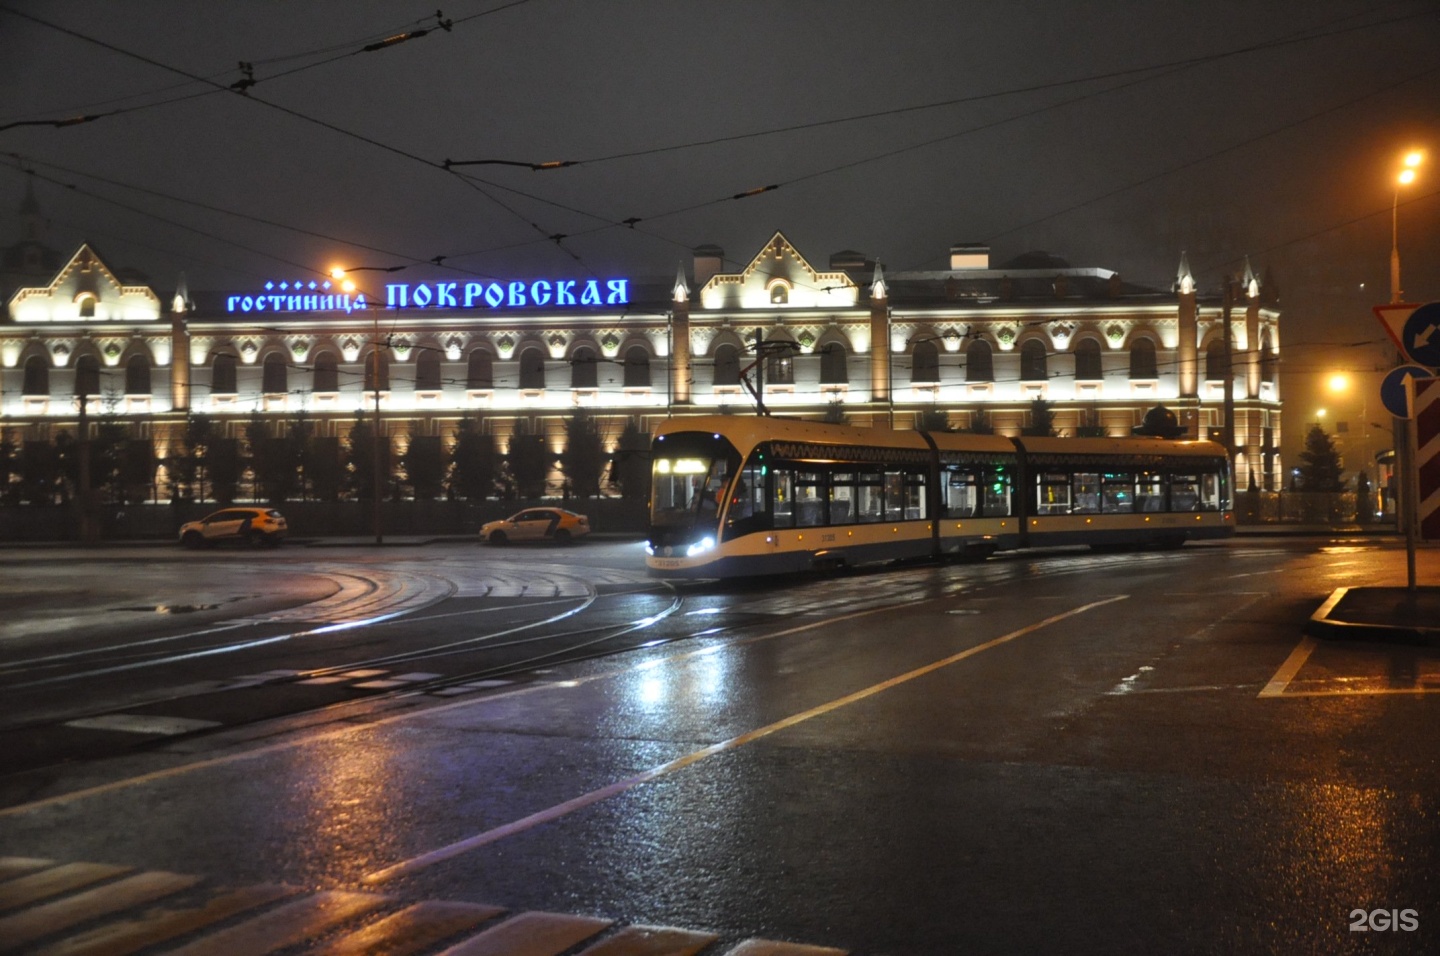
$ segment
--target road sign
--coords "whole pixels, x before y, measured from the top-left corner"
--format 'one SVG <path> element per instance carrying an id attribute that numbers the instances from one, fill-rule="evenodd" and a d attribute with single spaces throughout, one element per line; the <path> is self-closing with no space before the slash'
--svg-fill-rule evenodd
<path id="1" fill-rule="evenodd" d="M 1404 322 L 1401 335 L 1402 347 L 1411 358 L 1420 364 L 1433 368 L 1440 367 L 1440 301 L 1423 305 L 1413 311 Z"/>
<path id="2" fill-rule="evenodd" d="M 1403 357 L 1408 357 L 1404 344 L 1403 332 L 1406 322 L 1420 306 L 1415 304 L 1394 304 L 1373 307 L 1373 311 Z"/>
<path id="3" fill-rule="evenodd" d="M 1413 414 L 1409 408 L 1405 384 L 1406 379 L 1430 379 L 1433 374 L 1429 369 L 1419 365 L 1402 365 L 1390 371 L 1381 383 L 1380 394 L 1382 404 L 1393 416 L 1404 419 L 1410 418 Z"/>

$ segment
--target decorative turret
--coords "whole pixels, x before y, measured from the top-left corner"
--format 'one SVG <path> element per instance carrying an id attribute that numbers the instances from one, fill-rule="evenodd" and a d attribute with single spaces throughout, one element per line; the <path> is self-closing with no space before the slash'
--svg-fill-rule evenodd
<path id="1" fill-rule="evenodd" d="M 688 404 L 691 399 L 690 391 L 691 387 L 690 308 L 690 292 L 683 263 L 677 267 L 677 275 L 672 289 L 670 378 L 670 393 L 675 404 Z"/>
<path id="2" fill-rule="evenodd" d="M 190 365 L 190 340 L 186 317 L 192 306 L 189 298 L 186 278 L 183 272 L 178 278 L 176 290 L 172 303 L 171 354 L 171 406 L 178 411 L 188 410 L 190 406 L 191 376 Z"/>
<path id="3" fill-rule="evenodd" d="M 871 377 L 871 400 L 875 402 L 887 401 L 890 394 L 890 358 L 888 290 L 881 266 L 877 260 L 872 278 L 870 303 Z"/>
<path id="4" fill-rule="evenodd" d="M 1177 360 L 1179 394 L 1181 398 L 1194 398 L 1198 396 L 1198 325 L 1195 281 L 1186 254 L 1182 252 L 1176 280 L 1178 329 Z"/>

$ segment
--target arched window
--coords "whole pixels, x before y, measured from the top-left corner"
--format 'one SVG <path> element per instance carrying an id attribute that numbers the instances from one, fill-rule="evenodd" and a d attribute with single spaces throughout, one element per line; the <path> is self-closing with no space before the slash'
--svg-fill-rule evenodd
<path id="1" fill-rule="evenodd" d="M 939 382 L 939 355 L 938 350 L 934 343 L 928 340 L 915 343 L 912 352 L 912 384 L 934 384 Z"/>
<path id="2" fill-rule="evenodd" d="M 1047 356 L 1044 344 L 1039 339 L 1030 339 L 1024 343 L 1021 349 L 1020 364 L 1020 377 L 1022 382 L 1042 382 L 1048 380 Z"/>
<path id="3" fill-rule="evenodd" d="M 329 352 L 320 352 L 314 360 L 313 386 L 314 392 L 327 393 L 334 393 L 339 391 L 338 378 L 338 363 L 334 354 Z"/>
<path id="4" fill-rule="evenodd" d="M 738 353 L 734 345 L 724 344 L 717 347 L 714 354 L 714 386 L 736 386 L 740 385 Z"/>
<path id="5" fill-rule="evenodd" d="M 767 343 L 767 356 L 765 364 L 765 379 L 767 383 L 779 385 L 794 385 L 794 346 L 790 342 L 781 342 Z"/>
<path id="6" fill-rule="evenodd" d="M 288 366 L 285 357 L 279 353 L 272 353 L 266 356 L 262 368 L 262 393 L 273 395 L 285 394 L 288 390 Z"/>
<path id="7" fill-rule="evenodd" d="M 1129 377 L 1133 380 L 1149 380 L 1158 379 L 1158 375 L 1155 344 L 1150 338 L 1139 337 L 1132 342 L 1130 353 L 1130 364 Z"/>
<path id="8" fill-rule="evenodd" d="M 100 394 L 99 362 L 93 355 L 83 355 L 77 359 L 75 369 L 75 395 L 80 396 L 96 396 Z"/>
<path id="9" fill-rule="evenodd" d="M 415 382 L 415 391 L 420 392 L 437 392 L 442 391 L 441 361 L 439 352 L 429 349 L 425 349 L 419 353 L 416 361 Z"/>
<path id="10" fill-rule="evenodd" d="M 770 289 L 770 300 L 771 304 L 788 304 L 788 297 L 789 287 L 783 282 L 776 282 Z"/>
<path id="11" fill-rule="evenodd" d="M 96 310 L 96 297 L 90 293 L 83 293 L 78 297 L 79 318 L 94 318 Z"/>
<path id="12" fill-rule="evenodd" d="M 1267 330 L 1262 333 L 1260 343 L 1260 376 L 1262 382 L 1274 384 L 1276 377 L 1276 367 L 1277 361 L 1275 353 L 1272 347 L 1271 333 Z"/>
<path id="13" fill-rule="evenodd" d="M 586 347 L 576 348 L 571 357 L 571 388 L 576 389 L 598 389 L 598 375 L 597 356 L 593 349 Z"/>
<path id="14" fill-rule="evenodd" d="M 1099 344 L 1095 339 L 1086 338 L 1078 341 L 1075 350 L 1076 381 L 1098 381 L 1103 379 L 1101 352 Z"/>
<path id="15" fill-rule="evenodd" d="M 825 345 L 821 350 L 820 375 L 820 381 L 822 385 L 844 384 L 848 383 L 847 354 L 843 346 L 836 342 L 832 342 Z"/>
<path id="16" fill-rule="evenodd" d="M 1205 366 L 1205 380 L 1222 382 L 1230 376 L 1230 367 L 1229 358 L 1224 342 L 1220 340 L 1215 340 L 1207 348 Z"/>
<path id="17" fill-rule="evenodd" d="M 543 390 L 545 386 L 545 360 L 544 353 L 539 347 L 528 347 L 521 352 L 519 362 L 519 388 L 530 390 Z"/>
<path id="18" fill-rule="evenodd" d="M 126 366 L 125 383 L 125 394 L 133 396 L 147 396 L 151 394 L 151 372 L 150 363 L 145 355 L 132 355 Z"/>
<path id="19" fill-rule="evenodd" d="M 226 354 L 218 354 L 212 360 L 211 394 L 236 394 L 237 390 L 236 381 L 236 359 L 234 355 Z"/>
<path id="20" fill-rule="evenodd" d="M 623 380 L 625 388 L 647 388 L 651 386 L 651 376 L 649 358 L 649 352 L 642 346 L 636 345 L 631 347 L 625 352 L 624 363 L 624 375 Z"/>
<path id="21" fill-rule="evenodd" d="M 467 389 L 474 390 L 488 390 L 493 388 L 493 358 L 489 352 L 483 349 L 476 349 L 470 353 L 467 368 Z"/>
<path id="22" fill-rule="evenodd" d="M 389 376 L 389 362 L 388 357 L 383 350 L 373 349 L 363 357 L 363 387 L 366 392 L 376 392 L 378 379 L 378 391 L 388 391 L 390 387 Z"/>
<path id="23" fill-rule="evenodd" d="M 966 383 L 992 383 L 994 379 L 992 348 L 986 341 L 977 339 L 968 346 L 966 352 Z"/>
<path id="24" fill-rule="evenodd" d="M 33 356 L 27 360 L 25 365 L 22 389 L 22 394 L 26 396 L 48 396 L 50 391 L 48 374 L 49 364 L 46 360 L 38 356 Z"/>

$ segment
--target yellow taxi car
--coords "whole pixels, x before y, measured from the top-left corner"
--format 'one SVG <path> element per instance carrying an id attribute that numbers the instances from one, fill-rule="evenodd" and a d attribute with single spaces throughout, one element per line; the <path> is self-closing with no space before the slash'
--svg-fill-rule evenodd
<path id="1" fill-rule="evenodd" d="M 275 509 L 262 507 L 230 507 L 214 513 L 202 519 L 185 523 L 179 530 L 179 542 L 186 547 L 196 548 L 227 541 L 233 541 L 248 545 L 278 546 L 287 533 L 287 522 L 283 515 Z"/>
<path id="2" fill-rule="evenodd" d="M 589 534 L 590 528 L 587 516 L 560 507 L 536 507 L 523 510 L 507 518 L 486 523 L 479 530 L 480 541 L 495 545 L 524 542 L 547 541 L 559 544 L 566 544 Z"/>

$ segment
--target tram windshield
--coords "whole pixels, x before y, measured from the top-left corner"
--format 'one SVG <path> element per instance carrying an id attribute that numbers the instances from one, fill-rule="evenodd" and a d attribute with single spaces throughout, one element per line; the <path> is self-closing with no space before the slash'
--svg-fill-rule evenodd
<path id="1" fill-rule="evenodd" d="M 666 441 L 656 441 L 652 463 L 651 519 L 652 525 L 713 524 L 718 520 L 719 506 L 739 461 L 738 455 L 727 441 L 711 435 L 682 435 L 666 435 Z"/>

